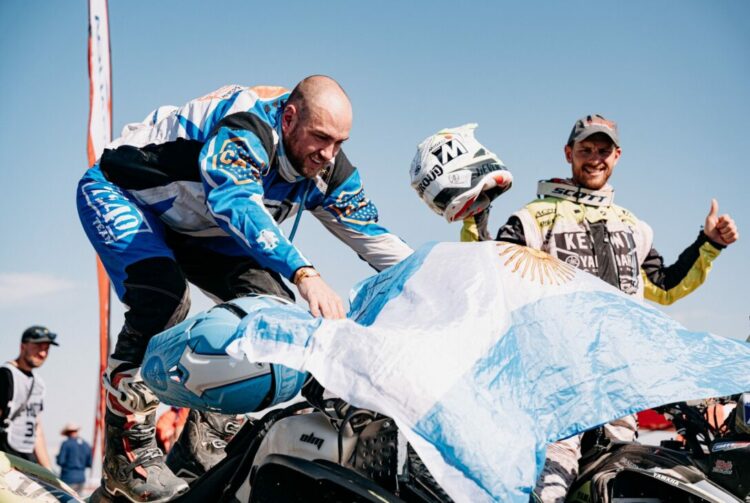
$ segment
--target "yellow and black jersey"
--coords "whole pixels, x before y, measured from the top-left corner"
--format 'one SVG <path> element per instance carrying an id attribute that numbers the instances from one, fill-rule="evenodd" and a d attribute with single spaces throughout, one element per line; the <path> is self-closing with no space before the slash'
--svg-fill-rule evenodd
<path id="1" fill-rule="evenodd" d="M 665 267 L 663 258 L 653 246 L 653 234 L 651 228 L 627 210 L 614 204 L 595 207 L 554 197 L 546 197 L 530 203 L 510 217 L 498 232 L 496 239 L 542 250 L 617 287 L 625 293 L 645 298 L 663 305 L 668 305 L 690 293 L 703 283 L 711 267 L 712 262 L 724 247 L 711 241 L 701 231 L 695 241 L 682 252 L 674 264 Z M 461 241 L 480 241 L 493 239 L 487 230 L 488 211 L 466 220 L 461 232 Z"/>

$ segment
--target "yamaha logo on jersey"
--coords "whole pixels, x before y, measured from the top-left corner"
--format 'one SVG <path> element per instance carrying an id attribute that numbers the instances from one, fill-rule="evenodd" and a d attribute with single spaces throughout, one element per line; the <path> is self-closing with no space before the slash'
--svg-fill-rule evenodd
<path id="1" fill-rule="evenodd" d="M 440 164 L 445 165 L 461 155 L 466 154 L 468 151 L 466 147 L 456 138 L 451 138 L 430 151 L 438 160 Z"/>
<path id="2" fill-rule="evenodd" d="M 592 242 L 588 233 L 584 231 L 576 231 L 572 232 L 561 232 L 554 234 L 555 246 L 555 254 L 560 260 L 596 276 L 598 275 L 599 267 Z M 613 231 L 608 234 L 611 242 L 613 257 L 619 278 L 620 288 L 623 292 L 631 294 L 637 291 L 638 285 L 638 272 L 635 240 L 632 233 L 624 231 Z"/>

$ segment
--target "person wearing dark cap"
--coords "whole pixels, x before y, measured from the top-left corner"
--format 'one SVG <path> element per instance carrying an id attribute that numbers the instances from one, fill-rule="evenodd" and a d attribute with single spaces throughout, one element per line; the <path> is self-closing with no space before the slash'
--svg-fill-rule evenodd
<path id="1" fill-rule="evenodd" d="M 61 467 L 60 479 L 80 494 L 84 487 L 86 479 L 85 474 L 86 468 L 91 468 L 92 464 L 92 450 L 89 444 L 79 436 L 80 427 L 74 423 L 67 423 L 63 428 L 61 435 L 68 437 L 62 444 L 59 452 L 56 458 L 57 464 Z"/>
<path id="2" fill-rule="evenodd" d="M 718 215 L 718 203 L 713 200 L 704 224 L 695 241 L 685 249 L 673 265 L 666 267 L 663 259 L 653 246 L 653 232 L 650 226 L 637 218 L 628 210 L 614 204 L 614 190 L 608 182 L 622 153 L 617 124 L 596 113 L 576 120 L 564 149 L 565 158 L 572 168 L 571 177 L 539 181 L 538 198 L 511 215 L 506 224 L 500 228 L 496 239 L 544 251 L 615 286 L 625 293 L 666 305 L 670 304 L 690 293 L 703 283 L 714 260 L 724 248 L 737 240 L 739 236 L 735 223 L 729 215 Z M 579 435 L 548 445 L 546 464 L 533 493 L 544 502 L 563 502 L 569 487 L 578 474 L 578 462 L 581 451 Z M 637 427 L 635 416 L 628 416 L 603 426 L 605 438 L 627 441 L 634 440 Z M 462 241 L 491 239 L 487 230 L 488 213 L 486 211 L 463 222 Z"/>
<path id="3" fill-rule="evenodd" d="M 39 326 L 31 326 L 22 333 L 19 356 L 15 360 L 9 361 L 0 366 L 0 450 L 37 463 L 48 469 L 52 469 L 40 420 L 45 391 L 44 381 L 33 371 L 45 362 L 51 345 L 59 346 L 55 340 L 57 336 L 45 327 Z"/>

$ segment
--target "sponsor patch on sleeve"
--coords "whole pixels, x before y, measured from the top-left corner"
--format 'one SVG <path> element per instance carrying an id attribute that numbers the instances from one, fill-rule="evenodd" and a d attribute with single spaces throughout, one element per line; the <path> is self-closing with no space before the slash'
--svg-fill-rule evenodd
<path id="1" fill-rule="evenodd" d="M 262 174 L 266 169 L 267 165 L 266 161 L 253 149 L 247 139 L 237 136 L 226 138 L 220 146 L 217 153 L 214 158 L 210 168 L 223 172 L 234 181 L 236 185 L 260 181 Z"/>
<path id="2" fill-rule="evenodd" d="M 269 229 L 263 229 L 259 234 L 259 236 L 256 241 L 264 251 L 271 251 L 275 249 L 279 243 L 279 239 L 275 232 Z"/>
<path id="3" fill-rule="evenodd" d="M 365 196 L 364 192 L 361 188 L 355 192 L 343 192 L 337 199 L 335 203 L 327 208 L 338 220 L 361 225 L 365 225 L 378 222 L 378 214 L 375 205 Z"/>

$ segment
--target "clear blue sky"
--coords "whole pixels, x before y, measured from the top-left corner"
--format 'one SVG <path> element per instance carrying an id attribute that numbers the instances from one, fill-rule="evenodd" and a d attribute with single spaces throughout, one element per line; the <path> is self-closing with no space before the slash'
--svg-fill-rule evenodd
<path id="1" fill-rule="evenodd" d="M 617 201 L 653 226 L 658 248 L 670 264 L 697 235 L 714 196 L 738 223 L 743 238 L 719 257 L 706 285 L 666 311 L 691 329 L 744 339 L 750 331 L 748 299 L 750 235 L 745 191 L 750 185 L 747 157 L 750 109 L 750 3 L 743 1 L 615 1 L 349 2 L 222 2 L 222 9 L 206 2 L 162 0 L 110 2 L 115 134 L 161 104 L 180 104 L 228 83 L 292 85 L 308 74 L 323 73 L 337 78 L 352 98 L 356 118 L 346 154 L 361 170 L 367 192 L 379 207 L 382 222 L 414 247 L 430 240 L 458 240 L 459 224 L 449 226 L 419 201 L 409 185 L 408 168 L 418 142 L 439 129 L 477 121 L 477 138 L 500 156 L 514 173 L 515 187 L 493 205 L 492 231 L 513 211 L 534 197 L 537 180 L 570 173 L 561 151 L 574 120 L 587 113 L 598 112 L 619 122 L 624 153 L 612 179 Z M 4 189 L 0 205 L 0 318 L 3 322 L 0 359 L 15 358 L 22 329 L 41 323 L 60 333 L 61 342 L 40 372 L 49 384 L 45 423 L 51 451 L 56 452 L 62 423 L 72 420 L 83 424 L 83 436 L 90 439 L 97 379 L 97 302 L 93 251 L 79 226 L 74 200 L 75 184 L 86 166 L 88 99 L 86 1 L 0 1 L 0 186 Z M 304 216 L 296 242 L 341 295 L 371 271 L 308 215 Z M 114 302 L 113 331 L 118 332 L 123 309 Z M 193 306 L 204 309 L 208 302 L 196 294 Z"/>

